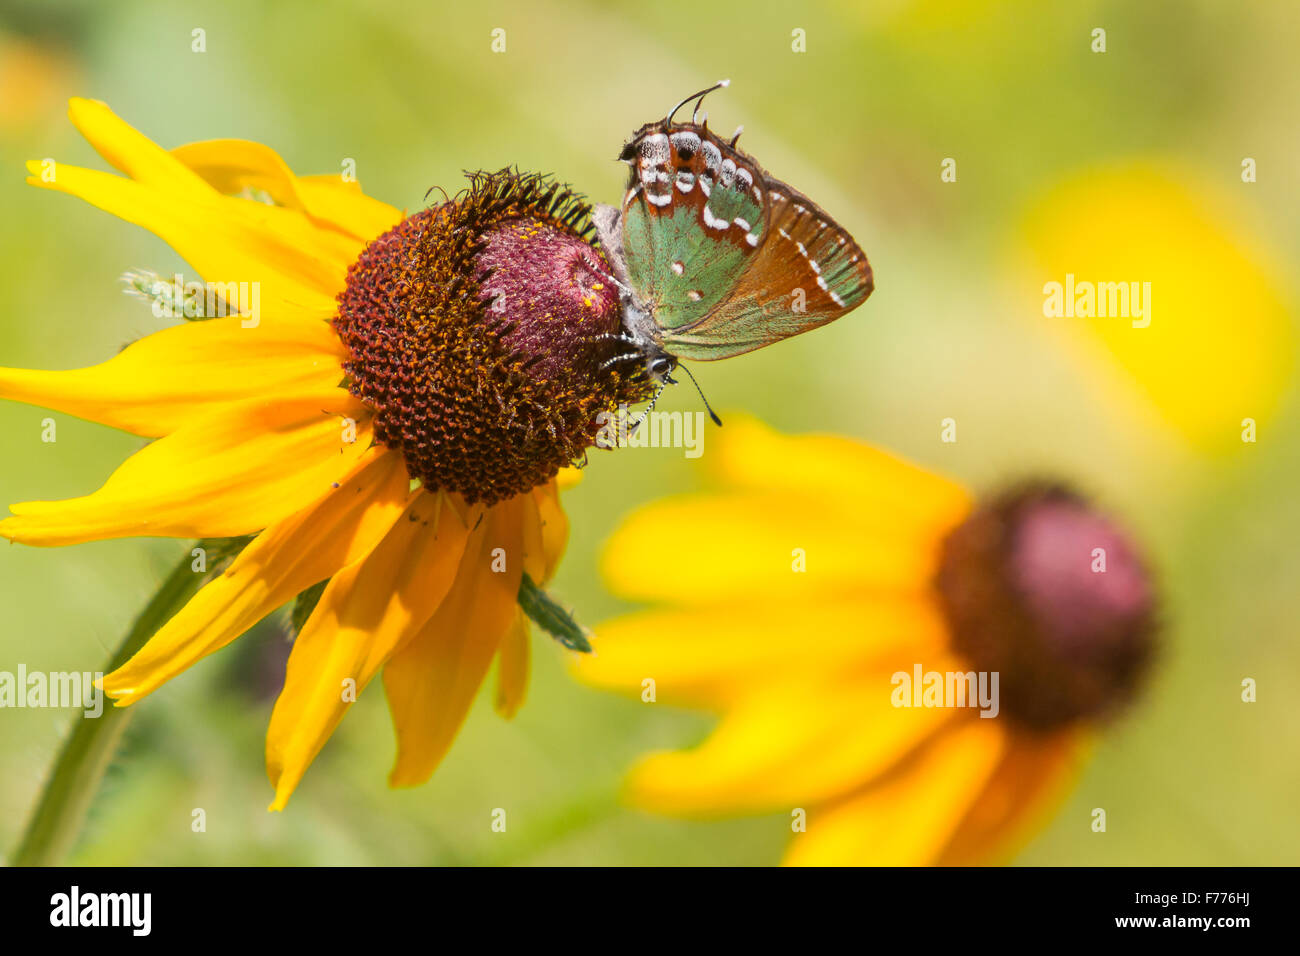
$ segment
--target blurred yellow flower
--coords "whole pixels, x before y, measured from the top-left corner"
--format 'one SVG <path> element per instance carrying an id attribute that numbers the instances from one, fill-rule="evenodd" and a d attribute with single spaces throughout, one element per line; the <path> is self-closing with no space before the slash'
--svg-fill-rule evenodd
<path id="1" fill-rule="evenodd" d="M 0 32 L 0 129 L 12 134 L 46 120 L 51 111 L 66 94 L 65 90 L 75 82 L 76 69 L 73 61 L 63 52 L 48 44 L 17 35 Z"/>
<path id="2" fill-rule="evenodd" d="M 1021 254 L 1028 274 L 1026 310 L 1031 314 L 1047 297 L 1038 298 L 1040 285 L 1123 283 L 1149 288 L 1150 305 L 1145 315 L 1098 315 L 1099 294 L 1090 315 L 1067 312 L 1068 317 L 1049 318 L 1093 376 L 1103 381 L 1116 418 L 1132 419 L 1137 408 L 1147 403 L 1170 426 L 1201 451 L 1220 452 L 1240 444 L 1246 418 L 1260 426 L 1271 419 L 1291 382 L 1297 333 L 1275 263 L 1231 214 L 1232 205 L 1220 191 L 1202 183 L 1193 188 L 1171 172 L 1152 164 L 1095 168 L 1060 183 L 1033 205 L 1023 221 Z"/>
<path id="3" fill-rule="evenodd" d="M 29 163 L 30 184 L 71 194 L 162 236 L 207 280 L 198 290 L 135 278 L 159 316 L 194 318 L 142 339 L 100 366 L 66 372 L 0 368 L 0 398 L 40 405 L 154 439 L 88 497 L 14 504 L 0 534 L 11 541 L 46 546 L 139 535 L 214 538 L 256 535 L 238 557 L 102 685 L 120 706 L 133 704 L 313 586 L 325 585 L 295 642 L 267 736 L 266 763 L 279 810 L 361 690 L 381 669 L 399 744 L 392 785 L 424 782 L 447 752 L 492 661 L 499 659 L 497 709 L 509 717 L 523 700 L 529 667 L 528 629 L 517 602 L 522 587 L 551 578 L 568 534 L 554 475 L 586 433 L 565 435 L 566 410 L 547 407 L 548 389 L 587 401 L 570 382 L 543 378 L 534 356 L 491 323 L 475 284 L 490 259 L 497 284 L 512 283 L 539 258 L 520 249 L 536 234 L 564 268 L 542 263 L 574 285 L 532 285 L 557 317 L 581 312 L 580 341 L 589 341 L 592 317 L 617 322 L 617 295 L 609 292 L 597 316 L 590 290 L 576 287 L 590 250 L 570 224 L 581 210 L 567 192 L 539 177 L 480 173 L 458 200 L 406 217 L 340 176 L 295 176 L 274 151 L 255 143 L 221 139 L 165 151 L 122 121 L 103 104 L 77 98 L 69 110 L 74 125 L 126 178 L 45 160 Z M 548 344 L 566 332 L 562 322 L 549 321 Z M 497 311 L 513 328 L 523 322 L 506 308 Z M 512 293 L 523 310 L 536 304 Z"/>
<path id="4" fill-rule="evenodd" d="M 1142 563 L 1120 530 L 1076 495 L 1052 485 L 1021 485 L 978 505 L 955 483 L 844 437 L 780 435 L 757 423 L 732 419 L 715 443 L 712 460 L 723 490 L 653 503 L 635 512 L 614 536 L 604 556 L 604 573 L 612 589 L 629 598 L 668 604 L 614 620 L 597 629 L 596 655 L 573 662 L 580 680 L 664 704 L 707 707 L 722 714 L 715 731 L 695 750 L 650 755 L 632 771 L 627 790 L 634 805 L 659 812 L 697 816 L 782 812 L 792 816 L 787 864 L 970 864 L 1006 859 L 1059 798 L 1101 721 L 1131 699 L 1148 664 L 1153 635 L 1154 593 Z"/>

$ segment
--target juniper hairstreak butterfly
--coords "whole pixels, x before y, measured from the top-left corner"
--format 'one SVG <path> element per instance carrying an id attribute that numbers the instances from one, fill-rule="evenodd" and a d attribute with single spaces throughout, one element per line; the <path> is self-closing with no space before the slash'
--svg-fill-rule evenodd
<path id="1" fill-rule="evenodd" d="M 864 252 L 842 226 L 801 192 L 768 175 L 756 161 L 735 147 L 740 131 L 725 142 L 697 120 L 704 96 L 729 83 L 725 80 L 682 101 L 664 119 L 640 127 L 618 157 L 632 168 L 621 209 L 598 204 L 592 219 L 622 293 L 624 328 L 620 338 L 629 347 L 610 362 L 641 360 L 652 380 L 665 384 L 679 359 L 709 361 L 742 354 L 836 320 L 864 302 L 873 290 L 873 274 Z M 674 122 L 675 113 L 692 100 L 696 103 L 690 123 Z"/>

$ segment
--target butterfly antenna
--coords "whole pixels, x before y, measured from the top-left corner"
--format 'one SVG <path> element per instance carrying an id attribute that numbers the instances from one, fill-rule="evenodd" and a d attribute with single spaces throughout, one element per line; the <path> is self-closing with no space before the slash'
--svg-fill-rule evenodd
<path id="1" fill-rule="evenodd" d="M 615 286 L 622 292 L 631 295 L 633 290 L 621 282 L 611 273 L 603 269 L 597 268 L 595 270 L 601 278 L 608 280 L 611 284 Z"/>
<path id="2" fill-rule="evenodd" d="M 636 344 L 636 339 L 625 333 L 611 333 L 607 332 L 596 335 L 592 337 L 592 341 L 605 341 L 611 339 L 624 342 L 631 344 Z"/>
<path id="3" fill-rule="evenodd" d="M 677 111 L 681 109 L 685 104 L 694 100 L 702 100 L 707 94 L 717 89 L 726 87 L 730 84 L 730 79 L 724 79 L 708 88 L 697 92 L 687 97 L 678 103 L 670 112 L 666 118 L 665 124 L 670 127 Z M 697 103 L 693 116 L 692 123 L 699 110 L 699 103 Z"/>
<path id="4" fill-rule="evenodd" d="M 617 355 L 603 362 L 598 371 L 602 372 L 610 366 L 621 362 L 640 357 L 642 353 L 638 350 Z"/>
<path id="5" fill-rule="evenodd" d="M 653 410 L 659 398 L 668 384 L 675 384 L 671 378 L 665 377 L 654 394 L 649 404 L 646 408 L 631 426 L 628 432 L 629 437 L 636 432 L 639 427 L 646 419 Z"/>
<path id="6" fill-rule="evenodd" d="M 721 427 L 723 423 L 713 410 L 704 395 L 700 386 L 689 369 L 684 364 L 678 366 L 690 377 L 698 392 L 712 420 L 717 426 Z"/>

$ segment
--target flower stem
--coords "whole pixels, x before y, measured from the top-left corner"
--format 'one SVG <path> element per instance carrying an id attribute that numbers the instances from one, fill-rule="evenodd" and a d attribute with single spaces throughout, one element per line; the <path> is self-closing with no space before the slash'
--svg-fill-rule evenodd
<path id="1" fill-rule="evenodd" d="M 16 866 L 50 866 L 59 864 L 68 854 L 76 840 L 105 773 L 111 763 L 134 708 L 106 707 L 98 718 L 74 718 L 74 726 L 61 751 L 10 864 Z M 186 554 L 143 610 L 106 668 L 105 674 L 117 669 L 139 650 L 200 588 L 208 576 L 195 570 L 190 552 Z M 214 570 L 229 557 L 227 540 L 202 543 Z"/>

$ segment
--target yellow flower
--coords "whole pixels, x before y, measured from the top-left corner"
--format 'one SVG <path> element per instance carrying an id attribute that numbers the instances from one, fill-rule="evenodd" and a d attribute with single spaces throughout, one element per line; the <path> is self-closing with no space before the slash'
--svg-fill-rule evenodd
<path id="1" fill-rule="evenodd" d="M 393 786 L 424 782 L 446 753 L 494 657 L 498 659 L 497 708 L 511 716 L 523 699 L 528 671 L 528 630 L 516 601 L 523 579 L 544 583 L 556 568 L 568 532 L 554 478 L 595 436 L 594 408 L 615 407 L 645 385 L 593 374 L 613 346 L 586 355 L 580 348 L 619 326 L 617 293 L 598 291 L 601 266 L 576 225 L 588 212 L 578 198 L 543 177 L 478 173 L 461 196 L 407 217 L 338 176 L 295 176 L 270 148 L 239 140 L 208 141 L 166 151 L 124 123 L 101 102 L 71 102 L 71 121 L 124 177 L 47 161 L 29 163 L 30 184 L 74 195 L 164 238 L 208 283 L 195 293 L 144 284 L 143 292 L 178 313 L 188 304 L 218 316 L 165 328 L 97 367 L 70 371 L 0 370 L 0 396 L 53 409 L 154 439 L 93 494 L 73 500 L 14 504 L 0 535 L 30 545 L 60 545 L 135 535 L 216 538 L 257 535 L 227 569 L 207 585 L 103 686 L 120 706 L 134 703 L 308 589 L 328 581 L 295 643 L 267 736 L 266 763 L 280 810 L 360 689 L 381 670 L 398 740 Z M 545 330 L 527 324 L 545 308 Z"/>
<path id="2" fill-rule="evenodd" d="M 860 443 L 834 436 L 781 436 L 756 423 L 732 420 L 714 446 L 713 461 L 724 490 L 654 503 L 633 514 L 613 537 L 603 560 L 607 581 L 622 596 L 668 605 L 631 614 L 598 628 L 594 656 L 574 662 L 580 679 L 665 704 L 707 707 L 722 715 L 712 734 L 694 750 L 649 755 L 630 773 L 628 797 L 641 808 L 688 817 L 777 812 L 792 815 L 789 864 L 968 864 L 1006 858 L 1062 792 L 1100 720 L 1127 702 L 1145 670 L 1151 646 L 1154 595 L 1141 562 L 1121 533 L 1077 496 L 1053 485 L 1023 485 L 979 505 L 958 485 Z"/>
<path id="3" fill-rule="evenodd" d="M 1150 407 L 1157 427 L 1168 426 L 1202 452 L 1223 455 L 1242 449 L 1243 433 L 1271 425 L 1288 390 L 1294 388 L 1295 328 L 1274 256 L 1241 220 L 1234 201 L 1222 190 L 1152 162 L 1094 168 L 1064 180 L 1037 200 L 1021 224 L 1023 268 L 1035 281 L 1025 282 L 1027 310 L 1042 306 L 1047 282 L 1075 292 L 1048 325 L 1068 344 L 1067 352 L 1086 367 L 1089 377 L 1103 383 L 1117 423 L 1133 428 L 1137 411 Z M 1137 415 L 1137 427 L 1147 428 L 1148 417 Z"/>
<path id="4" fill-rule="evenodd" d="M 52 107 L 57 104 L 73 81 L 76 72 L 76 63 L 53 44 L 38 41 L 0 29 L 0 129 L 12 136 L 44 120 Z"/>

